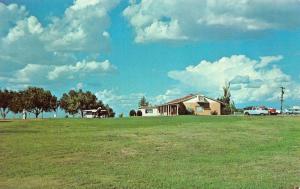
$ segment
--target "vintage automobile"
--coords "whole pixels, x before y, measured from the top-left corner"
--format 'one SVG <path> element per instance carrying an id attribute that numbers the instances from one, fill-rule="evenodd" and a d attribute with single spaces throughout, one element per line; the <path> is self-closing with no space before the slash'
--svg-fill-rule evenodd
<path id="1" fill-rule="evenodd" d="M 257 107 L 255 106 L 250 106 L 252 107 L 248 107 L 244 108 L 244 115 L 269 115 L 269 111 L 268 108 L 267 108 L 264 106 Z"/>

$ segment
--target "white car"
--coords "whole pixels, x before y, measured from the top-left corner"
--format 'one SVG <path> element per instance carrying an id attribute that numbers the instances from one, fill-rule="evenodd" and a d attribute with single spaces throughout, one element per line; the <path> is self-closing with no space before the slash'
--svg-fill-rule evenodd
<path id="1" fill-rule="evenodd" d="M 300 114 L 300 107 L 299 106 L 295 106 L 293 107 L 285 110 L 286 115 L 287 114 Z"/>
<path id="2" fill-rule="evenodd" d="M 244 109 L 244 115 L 269 115 L 269 112 L 267 108 L 265 107 L 248 107 Z"/>

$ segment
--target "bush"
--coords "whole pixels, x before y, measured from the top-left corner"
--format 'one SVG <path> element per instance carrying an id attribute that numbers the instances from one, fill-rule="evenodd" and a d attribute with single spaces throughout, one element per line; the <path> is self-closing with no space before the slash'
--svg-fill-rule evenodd
<path id="1" fill-rule="evenodd" d="M 187 108 L 186 111 L 186 115 L 195 115 L 195 111 L 191 108 Z"/>
<path id="2" fill-rule="evenodd" d="M 119 113 L 119 118 L 123 118 L 123 113 L 121 113 L 120 115 Z"/>
<path id="3" fill-rule="evenodd" d="M 140 110 L 137 111 L 137 116 L 142 116 L 142 111 Z"/>
<path id="4" fill-rule="evenodd" d="M 212 110 L 211 115 L 218 115 L 218 112 L 217 111 L 213 111 Z"/>
<path id="5" fill-rule="evenodd" d="M 131 117 L 136 116 L 136 111 L 135 110 L 131 110 L 129 113 L 130 118 Z"/>

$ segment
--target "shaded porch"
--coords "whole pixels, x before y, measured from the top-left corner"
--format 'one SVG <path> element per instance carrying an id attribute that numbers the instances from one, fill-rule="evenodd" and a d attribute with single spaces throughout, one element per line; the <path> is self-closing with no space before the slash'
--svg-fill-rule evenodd
<path id="1" fill-rule="evenodd" d="M 159 106 L 158 105 L 158 110 L 161 115 L 170 116 L 174 116 L 179 115 L 179 104 L 167 104 Z"/>

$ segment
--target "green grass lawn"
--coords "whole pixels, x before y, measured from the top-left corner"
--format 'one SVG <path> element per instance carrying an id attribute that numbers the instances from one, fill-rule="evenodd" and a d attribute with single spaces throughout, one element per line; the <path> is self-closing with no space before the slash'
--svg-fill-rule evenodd
<path id="1" fill-rule="evenodd" d="M 181 117 L 132 118 L 97 120 L 63 119 L 35 120 L 0 122 L 0 188 L 273 188 L 292 188 L 300 184 L 300 117 L 226 117 L 210 116 L 204 117 L 185 116 Z"/>

